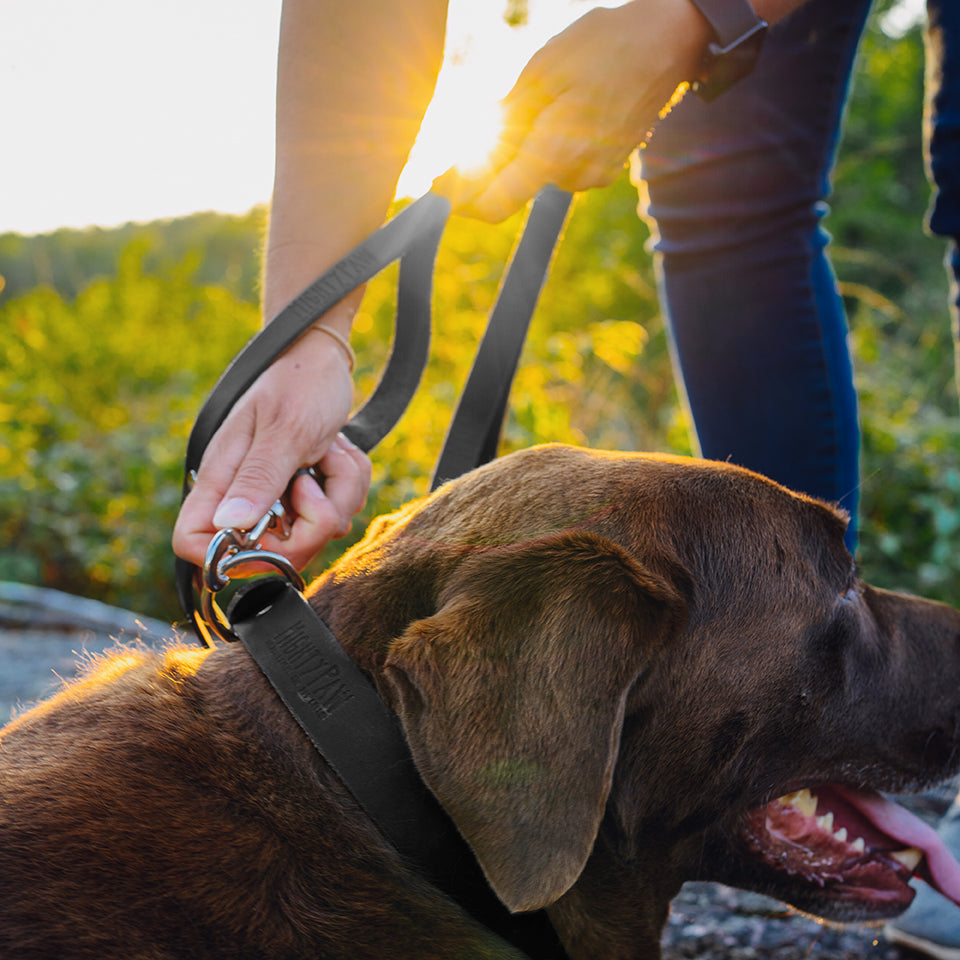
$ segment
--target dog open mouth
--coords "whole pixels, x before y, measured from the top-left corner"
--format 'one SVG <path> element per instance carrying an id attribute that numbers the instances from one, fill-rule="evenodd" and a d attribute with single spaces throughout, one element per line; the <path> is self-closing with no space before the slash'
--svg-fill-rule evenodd
<path id="1" fill-rule="evenodd" d="M 914 894 L 908 883 L 913 876 L 919 876 L 948 898 L 960 905 L 960 866 L 943 844 L 934 829 L 898 805 L 880 795 L 832 785 L 790 794 L 749 812 L 742 825 L 742 836 L 750 850 L 766 867 L 778 872 L 793 886 L 798 880 L 819 887 L 818 901 L 838 901 L 838 907 L 856 907 L 859 913 L 880 918 L 895 915 L 909 906 Z"/>

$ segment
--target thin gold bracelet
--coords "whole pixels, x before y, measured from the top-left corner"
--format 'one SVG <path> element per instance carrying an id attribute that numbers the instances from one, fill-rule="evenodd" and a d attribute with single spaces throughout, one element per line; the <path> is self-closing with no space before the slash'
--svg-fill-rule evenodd
<path id="1" fill-rule="evenodd" d="M 348 339 L 338 331 L 320 322 L 311 325 L 311 330 L 315 330 L 326 334 L 339 344 L 347 356 L 349 372 L 352 374 L 355 368 L 356 362 L 356 357 Z"/>

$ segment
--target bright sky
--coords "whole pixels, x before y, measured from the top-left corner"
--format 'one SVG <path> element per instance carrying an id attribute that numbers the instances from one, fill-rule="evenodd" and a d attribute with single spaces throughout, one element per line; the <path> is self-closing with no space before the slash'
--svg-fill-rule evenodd
<path id="1" fill-rule="evenodd" d="M 59 0 L 29 0 L 4 4 L 0 44 L 0 231 L 45 232 L 61 226 L 114 225 L 127 221 L 170 217 L 208 209 L 239 213 L 269 198 L 272 181 L 275 79 L 280 0 L 98 0 L 89 4 Z M 427 190 L 431 178 L 455 161 L 447 148 L 476 130 L 482 109 L 477 91 L 490 102 L 506 93 L 531 51 L 590 6 L 583 0 L 530 0 L 530 25 L 514 30 L 502 23 L 506 0 L 451 0 L 447 54 L 460 65 L 446 68 L 433 113 L 433 136 L 425 129 L 418 171 L 411 169 L 402 184 L 411 195 Z"/>
<path id="2" fill-rule="evenodd" d="M 269 198 L 272 183 L 275 76 L 280 0 L 97 0 L 87 3 L 64 0 L 5 2 L 0 41 L 0 229 L 34 234 L 66 226 L 104 225 L 177 216 L 208 209 L 240 213 Z M 507 0 L 451 0 L 448 36 L 448 60 L 418 148 L 401 186 L 403 194 L 418 195 L 428 188 L 431 179 L 458 159 L 450 148 L 473 138 L 496 99 L 506 93 L 531 52 L 591 6 L 590 0 L 530 0 L 530 24 L 511 30 L 502 19 Z M 923 0 L 900 0 L 893 29 L 921 15 Z"/>

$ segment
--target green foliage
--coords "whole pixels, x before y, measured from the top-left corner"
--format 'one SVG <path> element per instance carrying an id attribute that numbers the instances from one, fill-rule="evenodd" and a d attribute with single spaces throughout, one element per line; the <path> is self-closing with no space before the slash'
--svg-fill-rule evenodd
<path id="1" fill-rule="evenodd" d="M 42 285 L 52 287 L 71 301 L 93 279 L 113 276 L 121 252 L 134 242 L 142 249 L 144 267 L 148 272 L 161 274 L 189 259 L 195 266 L 194 281 L 203 284 L 218 284 L 242 299 L 255 300 L 258 294 L 260 266 L 257 255 L 266 222 L 266 208 L 257 207 L 242 216 L 230 216 L 209 212 L 202 212 L 174 220 L 130 224 L 114 229 L 91 228 L 82 230 L 65 228 L 49 234 L 26 236 L 11 233 L 0 235 L 0 270 L 6 283 L 2 288 L 8 298 L 18 296 Z"/>
<path id="2" fill-rule="evenodd" d="M 112 279 L 93 282 L 71 303 L 44 287 L 0 307 L 0 521 L 0 579 L 27 580 L 118 603 L 139 611 L 175 615 L 170 588 L 170 533 L 178 504 L 184 446 L 200 397 L 213 383 L 225 363 L 259 325 L 256 306 L 238 301 L 220 287 L 197 285 L 190 262 L 156 276 L 142 273 L 145 245 L 136 242 L 125 250 Z M 216 349 L 208 350 L 202 330 L 215 331 Z"/>
<path id="3" fill-rule="evenodd" d="M 169 540 L 179 498 L 183 449 L 193 417 L 220 372 L 259 324 L 256 300 L 263 210 L 240 219 L 210 215 L 109 231 L 61 231 L 45 237 L 0 236 L 0 272 L 7 281 L 0 308 L 0 578 L 42 583 L 162 617 L 177 618 Z M 917 32 L 895 41 L 874 30 L 866 36 L 836 176 L 836 193 L 829 221 L 838 276 L 849 308 L 864 427 L 862 565 L 870 580 L 956 601 L 960 590 L 960 441 L 941 242 L 921 233 L 928 192 L 920 159 L 921 53 Z M 502 450 L 555 439 L 607 448 L 690 451 L 687 428 L 678 404 L 643 226 L 635 215 L 636 195 L 624 176 L 612 188 L 578 197 L 541 299 L 515 385 Z M 519 226 L 517 218 L 496 228 L 454 219 L 444 238 L 435 275 L 435 333 L 431 361 L 417 400 L 375 454 L 374 482 L 365 515 L 353 527 L 356 538 L 369 518 L 423 492 Z M 373 281 L 355 325 L 358 400 L 374 387 L 392 336 L 394 269 Z M 313 570 L 328 564 L 345 545 L 330 546 Z"/>
<path id="4" fill-rule="evenodd" d="M 960 526 L 960 430 L 942 240 L 923 233 L 923 216 L 930 195 L 922 164 L 923 48 L 918 28 L 898 40 L 872 29 L 863 40 L 859 75 L 850 104 L 828 226 L 834 236 L 833 258 L 847 303 L 863 423 L 862 476 L 861 567 L 876 582 L 960 603 L 960 552 L 956 551 Z"/>

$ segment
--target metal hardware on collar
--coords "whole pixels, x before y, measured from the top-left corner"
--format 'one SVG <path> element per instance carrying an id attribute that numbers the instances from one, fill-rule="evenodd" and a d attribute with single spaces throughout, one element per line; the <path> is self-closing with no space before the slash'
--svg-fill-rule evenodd
<path id="1" fill-rule="evenodd" d="M 199 579 L 201 599 L 201 614 L 205 627 L 218 638 L 228 642 L 238 639 L 230 627 L 228 619 L 215 600 L 215 595 L 225 588 L 231 579 L 230 571 L 249 563 L 266 563 L 280 571 L 295 589 L 302 591 L 306 586 L 299 572 L 283 554 L 263 549 L 261 539 L 268 530 L 283 539 L 287 539 L 292 531 L 288 508 L 281 497 L 250 531 L 223 528 L 212 538 Z"/>

